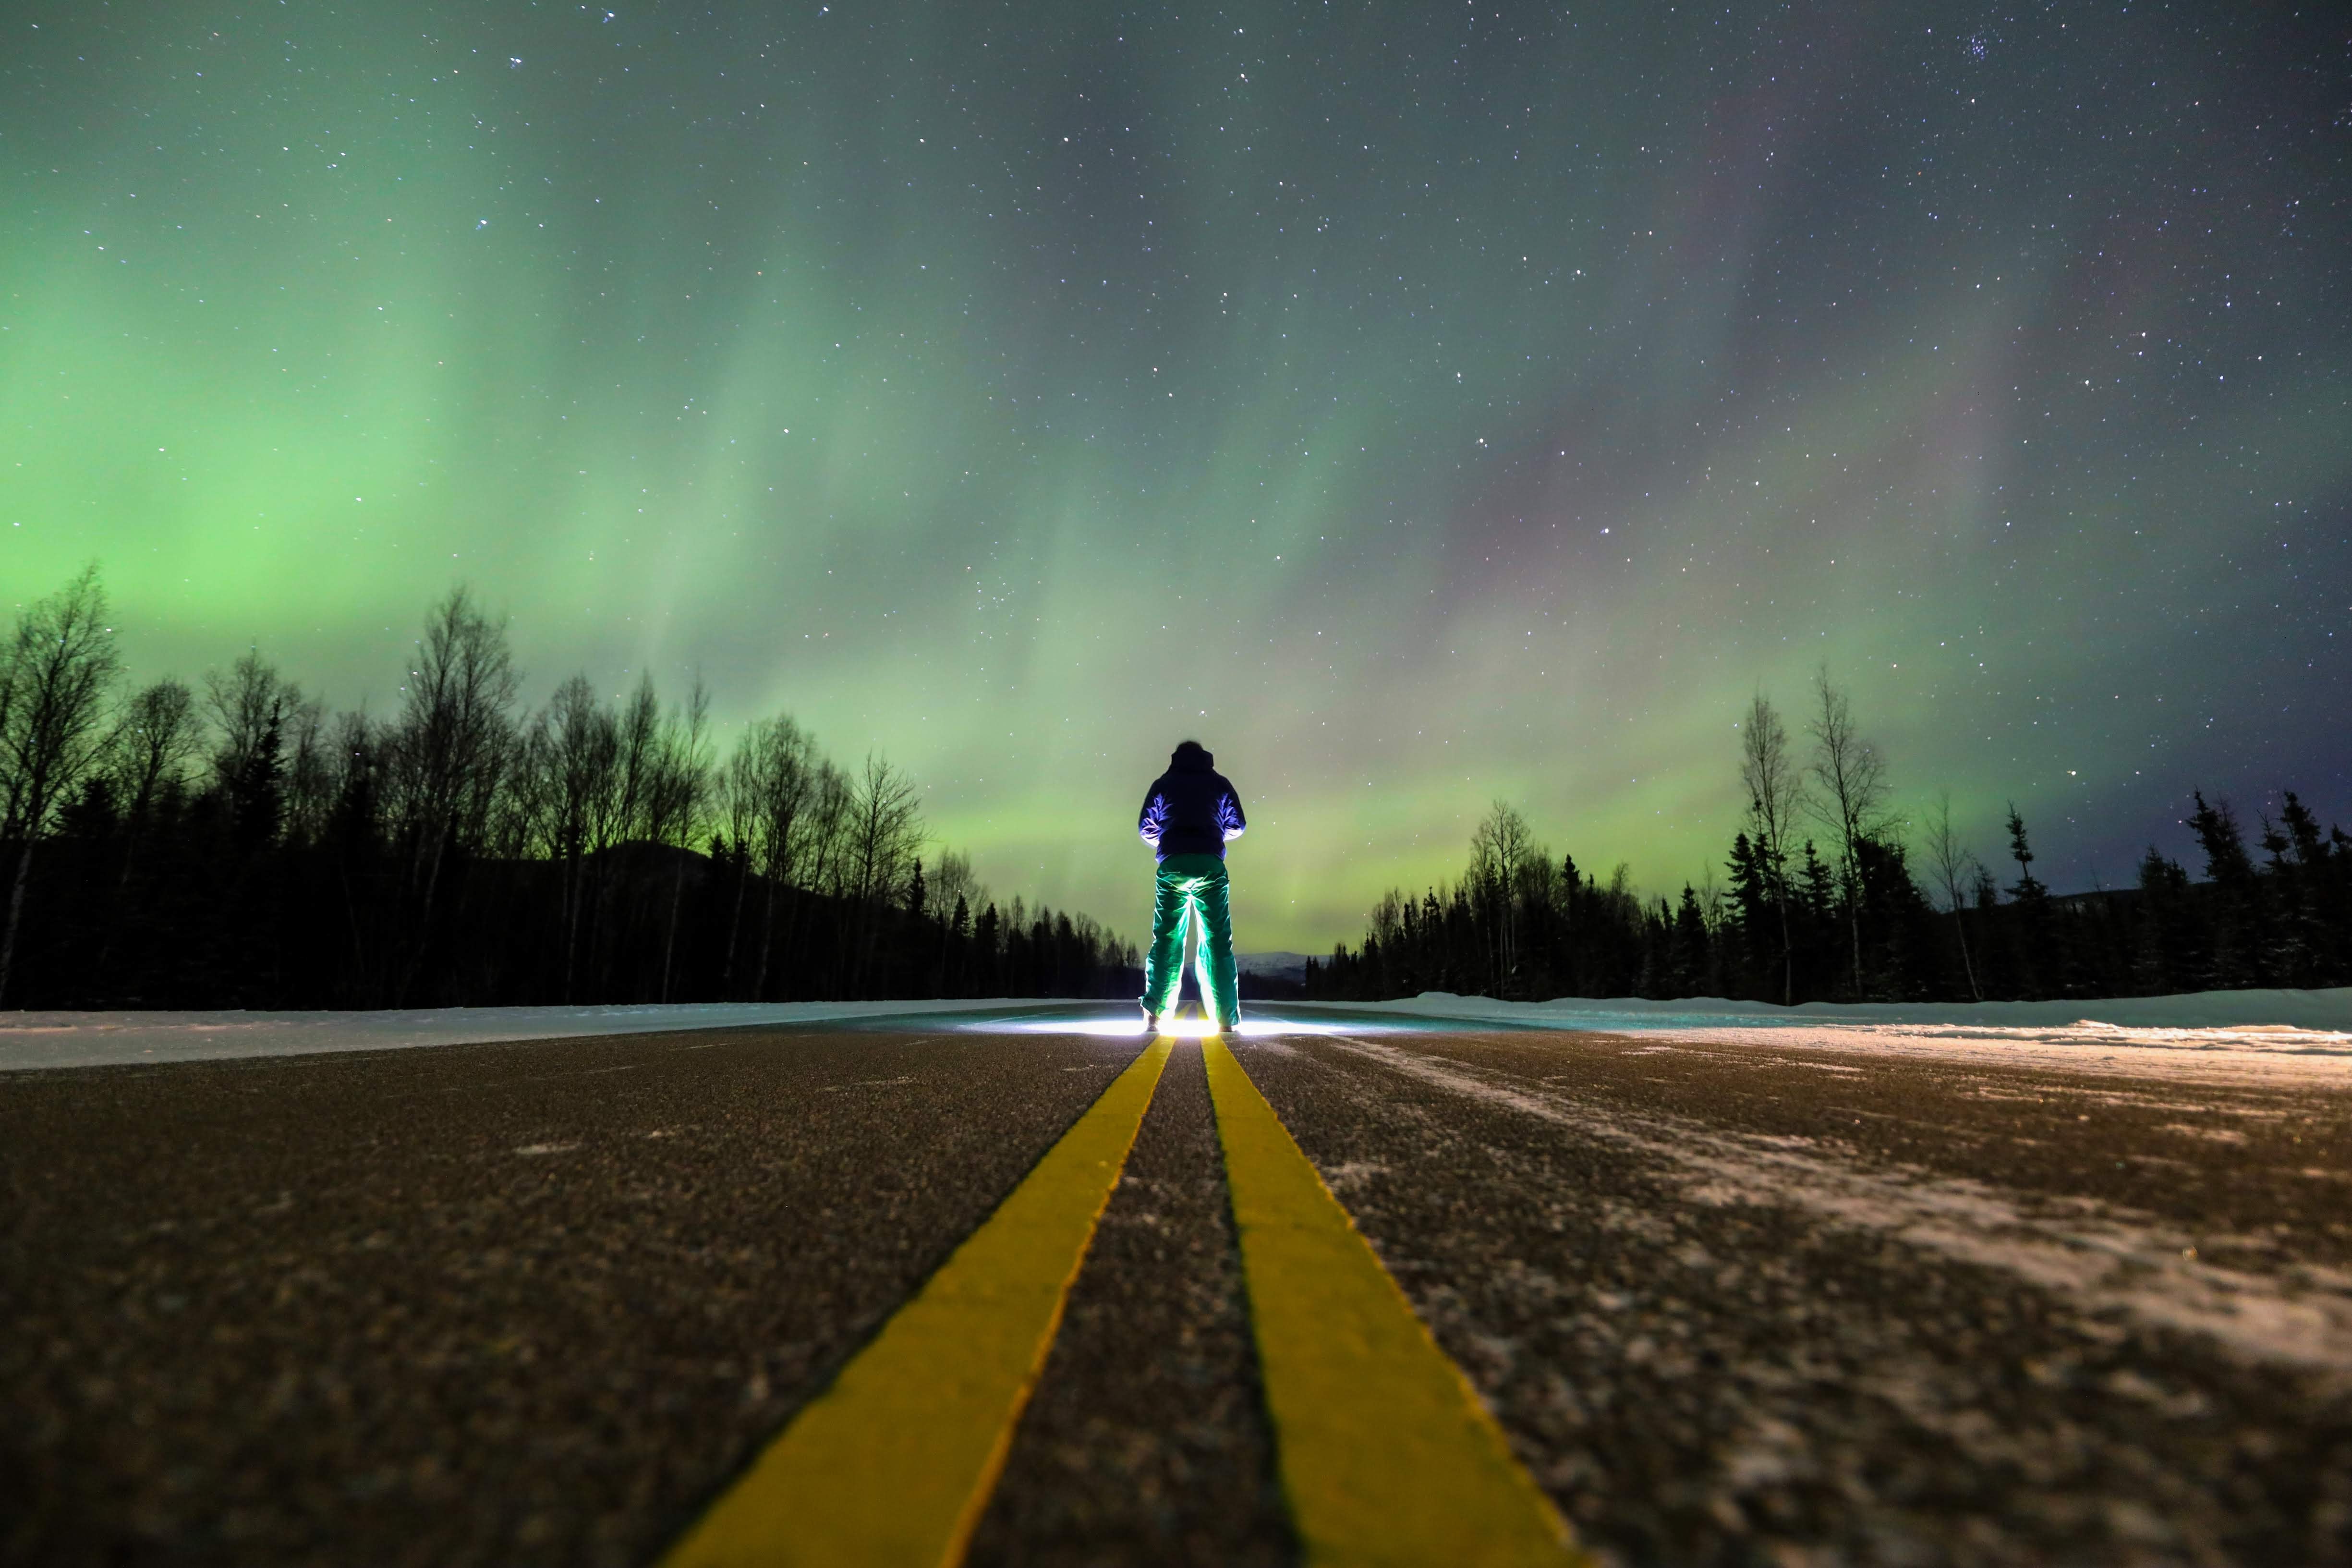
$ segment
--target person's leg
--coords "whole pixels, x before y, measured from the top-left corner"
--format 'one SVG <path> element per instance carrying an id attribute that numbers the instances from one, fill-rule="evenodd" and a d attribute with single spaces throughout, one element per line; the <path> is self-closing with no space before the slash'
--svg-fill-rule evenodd
<path id="1" fill-rule="evenodd" d="M 1240 1022 L 1236 963 L 1232 946 L 1228 879 L 1221 860 L 1213 871 L 1200 877 L 1195 883 L 1201 922 L 1197 971 L 1204 1005 L 1224 1029 L 1231 1029 Z"/>
<path id="2" fill-rule="evenodd" d="M 1191 900 L 1185 895 L 1185 879 L 1171 872 L 1163 863 L 1157 874 L 1152 936 L 1145 964 L 1143 1004 L 1156 1017 L 1164 1019 L 1173 1011 L 1180 990 Z"/>

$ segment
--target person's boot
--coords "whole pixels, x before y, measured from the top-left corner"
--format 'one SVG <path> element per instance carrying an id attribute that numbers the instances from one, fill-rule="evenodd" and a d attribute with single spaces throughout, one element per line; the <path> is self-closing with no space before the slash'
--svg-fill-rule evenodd
<path id="1" fill-rule="evenodd" d="M 1143 1015 L 1147 1033 L 1155 1036 L 1161 1031 L 1161 1020 L 1159 1014 L 1154 1011 L 1149 1003 L 1139 999 L 1139 1005 Z"/>

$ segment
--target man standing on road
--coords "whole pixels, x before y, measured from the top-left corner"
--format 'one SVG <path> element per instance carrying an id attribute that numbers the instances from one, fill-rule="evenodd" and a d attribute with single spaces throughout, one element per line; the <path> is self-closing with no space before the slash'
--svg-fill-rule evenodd
<path id="1" fill-rule="evenodd" d="M 1232 783 L 1213 770 L 1213 756 L 1196 741 L 1185 740 L 1174 749 L 1169 769 L 1148 789 L 1139 818 L 1139 836 L 1156 851 L 1159 866 L 1151 945 L 1146 960 L 1141 1006 L 1149 1028 L 1156 1033 L 1177 1004 L 1187 931 L 1197 913 L 1201 925 L 1195 966 L 1204 1006 L 1215 1029 L 1231 1030 L 1239 1023 L 1236 966 L 1233 952 L 1224 845 L 1245 832 L 1245 817 Z"/>

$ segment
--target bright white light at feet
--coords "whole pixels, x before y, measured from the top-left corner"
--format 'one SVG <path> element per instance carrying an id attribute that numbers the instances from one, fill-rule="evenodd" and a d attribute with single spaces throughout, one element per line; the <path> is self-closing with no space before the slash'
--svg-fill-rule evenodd
<path id="1" fill-rule="evenodd" d="M 1111 1037 L 1147 1038 L 1140 1016 L 1118 1016 L 1103 1018 L 1033 1019 L 974 1022 L 960 1026 L 966 1029 L 987 1032 L 1005 1031 L 1047 1035 L 1079 1035 Z M 1341 1026 L 1328 1023 L 1245 1017 L 1233 1033 L 1252 1037 L 1339 1033 Z M 1185 1016 L 1166 1022 L 1160 1032 L 1180 1038 L 1202 1038 L 1219 1033 L 1207 1019 Z M 1349 1026 L 1349 1033 L 1378 1032 L 1381 1026 Z"/>

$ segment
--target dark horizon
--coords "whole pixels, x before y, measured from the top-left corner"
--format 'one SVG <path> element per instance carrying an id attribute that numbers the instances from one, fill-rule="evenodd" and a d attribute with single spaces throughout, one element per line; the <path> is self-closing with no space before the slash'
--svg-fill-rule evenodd
<path id="1" fill-rule="evenodd" d="M 721 749 L 702 688 L 666 694 L 648 674 L 618 699 L 575 677 L 537 708 L 521 700 L 507 628 L 455 592 L 427 615 L 396 713 L 333 712 L 256 653 L 192 680 L 126 684 L 102 580 L 92 568 L 20 614 L 0 660 L 0 845 L 8 893 L 0 928 L 0 1001 L 38 1006 L 320 1007 L 1128 994 L 1141 984 L 1136 944 L 1091 913 L 1000 901 L 925 822 L 920 783 L 877 752 L 841 766 L 789 713 L 768 716 Z M 2151 848 L 2131 895 L 2056 895 L 2032 868 L 2045 852 L 2012 804 L 2007 820 L 2013 881 L 1966 844 L 1945 801 L 1921 824 L 1895 812 L 1884 761 L 1854 727 L 1848 694 L 1823 679 L 1797 732 L 1759 696 L 1744 719 L 1742 771 L 1752 799 L 1723 861 L 1671 896 L 1638 889 L 1623 865 L 1556 851 L 1506 802 L 1488 808 L 1459 879 L 1381 897 L 1352 961 L 1343 942 L 1321 969 L 1258 977 L 1254 993 L 1371 998 L 1430 988 L 1523 997 L 1725 995 L 1772 1002 L 1964 1000 L 2352 984 L 2352 837 L 2288 793 L 2280 816 L 2241 824 L 2225 800 L 2197 803 L 2203 879 Z"/>

